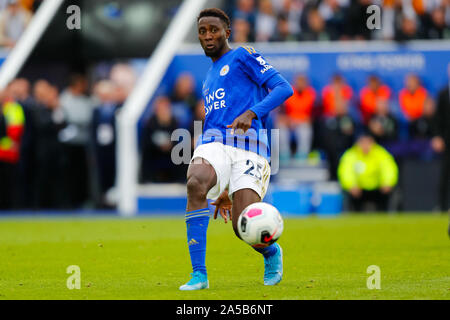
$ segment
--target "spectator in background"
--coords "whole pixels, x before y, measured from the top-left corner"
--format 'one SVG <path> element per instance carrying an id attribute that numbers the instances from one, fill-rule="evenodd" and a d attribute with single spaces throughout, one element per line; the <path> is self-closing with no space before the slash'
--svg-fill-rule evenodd
<path id="1" fill-rule="evenodd" d="M 238 43 L 245 43 L 249 42 L 250 32 L 251 34 L 251 28 L 250 24 L 247 20 L 240 18 L 236 18 L 238 19 L 234 19 L 232 27 L 232 36 L 233 42 Z"/>
<path id="2" fill-rule="evenodd" d="M 303 29 L 303 31 L 300 36 L 300 40 L 305 41 L 325 41 L 330 40 L 330 36 L 326 29 L 326 24 L 324 20 L 320 14 L 319 10 L 314 8 L 306 11 L 307 19 L 307 27 Z"/>
<path id="3" fill-rule="evenodd" d="M 330 167 L 330 176 L 331 180 L 337 180 L 337 170 L 340 156 L 349 148 L 352 146 L 357 130 L 356 124 L 352 117 L 349 114 L 349 108 L 347 103 L 337 103 L 333 116 L 324 117 L 318 121 L 318 132 L 320 145 L 324 150 L 328 158 Z"/>
<path id="4" fill-rule="evenodd" d="M 88 84 L 87 80 L 84 75 L 76 74 L 70 76 L 69 85 L 62 93 L 60 97 L 60 103 L 67 125 L 67 127 L 61 132 L 61 136 L 67 159 L 67 177 L 65 181 L 72 208 L 79 208 L 87 202 L 89 197 L 89 180 L 88 176 L 89 172 L 88 164 L 87 147 L 89 136 L 89 129 L 92 119 L 94 101 L 86 95 Z"/>
<path id="5" fill-rule="evenodd" d="M 92 182 L 94 199 L 97 208 L 107 208 L 110 206 L 106 196 L 107 191 L 113 187 L 115 183 L 116 163 L 116 152 L 115 148 L 116 142 L 116 114 L 123 102 L 126 94 L 117 84 L 110 80 L 101 80 L 95 84 L 93 92 L 98 104 L 93 111 L 91 131 L 91 142 L 89 146 L 94 156 L 93 165 L 94 178 Z"/>
<path id="6" fill-rule="evenodd" d="M 33 90 L 36 101 L 39 106 L 33 109 L 33 116 L 34 126 L 36 129 L 35 145 L 36 153 L 36 169 L 35 190 L 34 195 L 36 196 L 35 203 L 35 207 L 41 209 L 59 209 L 68 208 L 67 193 L 64 189 L 64 173 L 65 165 L 64 150 L 59 138 L 60 133 L 66 126 L 63 112 L 60 106 L 58 90 L 45 80 L 40 80 L 35 83 Z"/>
<path id="7" fill-rule="evenodd" d="M 341 75 L 337 74 L 333 76 L 331 84 L 324 87 L 322 91 L 322 112 L 323 116 L 328 117 L 334 117 L 338 108 L 341 110 L 348 109 L 349 102 L 353 95 L 353 90 L 349 85 L 345 83 L 345 79 Z"/>
<path id="8" fill-rule="evenodd" d="M 24 130 L 25 117 L 23 109 L 21 105 L 15 101 L 11 93 L 11 84 L 7 89 L 0 93 L 0 177 L 0 209 L 11 209 L 17 206 L 19 193 L 18 186 L 19 181 L 18 166 L 20 155 L 20 150 L 21 140 Z"/>
<path id="9" fill-rule="evenodd" d="M 364 124 L 367 124 L 368 122 L 377 111 L 378 105 L 382 104 L 384 105 L 388 105 L 388 101 L 391 96 L 391 89 L 386 85 L 384 85 L 378 77 L 374 75 L 371 75 L 368 80 L 368 85 L 361 89 L 360 94 L 360 108 L 363 121 Z"/>
<path id="10" fill-rule="evenodd" d="M 285 14 L 280 14 L 277 19 L 277 23 L 276 30 L 272 38 L 271 39 L 272 41 L 281 42 L 290 41 L 294 41 L 296 40 L 296 36 L 295 35 L 291 33 L 288 18 Z"/>
<path id="11" fill-rule="evenodd" d="M 371 30 L 367 28 L 367 8 L 372 4 L 372 0 L 350 0 L 349 7 L 345 16 L 343 19 L 345 21 L 344 32 L 343 39 L 360 40 L 371 40 Z"/>
<path id="12" fill-rule="evenodd" d="M 377 143 L 388 149 L 397 141 L 398 135 L 399 125 L 397 119 L 391 114 L 388 100 L 384 99 L 377 102 L 375 113 L 373 114 L 368 122 L 367 128 L 369 133 L 373 136 Z"/>
<path id="13" fill-rule="evenodd" d="M 181 73 L 177 78 L 171 97 L 172 109 L 173 114 L 180 126 L 186 129 L 190 127 L 192 120 L 194 109 L 197 102 L 197 98 L 195 94 L 195 81 L 193 77 L 190 73 Z"/>
<path id="14" fill-rule="evenodd" d="M 274 10 L 272 5 L 271 0 L 261 0 L 257 3 L 259 4 L 258 9 L 256 15 L 255 29 L 256 37 L 256 41 L 261 42 L 267 42 L 272 38 L 275 33 L 277 22 Z"/>
<path id="15" fill-rule="evenodd" d="M 376 143 L 372 136 L 364 133 L 357 141 L 355 145 L 344 153 L 339 164 L 338 174 L 341 185 L 348 195 L 350 202 L 351 210 L 358 211 L 364 211 L 369 203 L 372 203 L 377 211 L 387 211 L 391 194 L 398 181 L 398 167 L 392 155 L 382 147 Z"/>
<path id="16" fill-rule="evenodd" d="M 248 40 L 242 42 L 253 42 L 255 39 L 255 35 L 254 33 L 256 21 L 256 17 L 255 0 L 238 0 L 236 7 L 232 15 L 235 24 L 237 19 L 239 24 L 241 20 L 247 21 L 248 23 L 249 32 L 247 36 Z"/>
<path id="17" fill-rule="evenodd" d="M 116 202 L 115 184 L 116 178 L 116 114 L 122 107 L 135 85 L 137 78 L 136 73 L 133 67 L 126 63 L 118 63 L 113 65 L 108 74 L 104 74 L 102 79 L 95 84 L 93 92 L 96 105 L 93 112 L 89 148 L 91 151 L 90 165 L 93 173 L 90 181 L 96 208 L 111 208 L 115 206 Z"/>
<path id="18" fill-rule="evenodd" d="M 18 166 L 18 188 L 20 189 L 17 200 L 17 209 L 29 209 L 33 207 L 33 201 L 34 197 L 33 193 L 33 189 L 36 167 L 35 152 L 35 139 L 36 133 L 32 119 L 32 112 L 35 107 L 35 103 L 30 95 L 30 85 L 29 81 L 23 78 L 19 78 L 11 81 L 9 88 L 10 93 L 14 100 L 22 106 L 25 119 L 24 128 L 24 132 L 21 139 L 20 148 L 20 154 Z"/>
<path id="19" fill-rule="evenodd" d="M 96 205 L 99 208 L 111 208 L 115 206 L 114 189 L 116 178 L 116 114 L 122 107 L 135 85 L 137 78 L 134 69 L 129 65 L 125 63 L 116 63 L 110 70 L 108 78 L 97 82 L 94 88 L 94 100 L 97 100 L 98 105 L 94 108 L 94 113 L 92 117 L 91 142 L 90 146 L 93 155 L 92 164 L 94 174 L 94 178 L 91 182 Z"/>
<path id="20" fill-rule="evenodd" d="M 110 71 L 109 79 L 114 82 L 117 90 L 116 95 L 116 102 L 122 105 L 135 86 L 137 80 L 137 76 L 135 71 L 132 66 L 126 63 L 118 63 L 113 65 Z"/>
<path id="21" fill-rule="evenodd" d="M 330 35 L 330 40 L 339 40 L 343 34 L 346 27 L 346 18 L 348 18 L 346 14 L 349 10 L 350 0 L 325 0 L 320 3 L 319 7 L 319 11 L 324 20 L 326 24 L 326 28 Z"/>
<path id="22" fill-rule="evenodd" d="M 142 154 L 141 177 L 141 182 L 176 182 L 180 180 L 180 176 L 176 167 L 171 159 L 171 152 L 173 145 L 171 138 L 171 133 L 179 127 L 178 123 L 172 113 L 171 107 L 171 103 L 168 97 L 162 96 L 156 99 L 154 106 L 154 113 L 150 118 L 145 125 L 142 137 Z"/>
<path id="23" fill-rule="evenodd" d="M 420 37 L 415 17 L 411 17 L 404 15 L 400 17 L 400 28 L 396 30 L 395 40 L 400 42 L 414 40 L 419 39 Z"/>
<path id="24" fill-rule="evenodd" d="M 410 121 L 407 128 L 408 130 L 409 140 L 397 144 L 392 152 L 397 156 L 401 156 L 409 158 L 417 158 L 425 160 L 430 160 L 434 156 L 430 141 L 433 136 L 434 128 L 434 121 L 435 107 L 433 99 L 427 99 L 424 104 L 421 116 Z"/>
<path id="25" fill-rule="evenodd" d="M 305 4 L 303 0 L 272 0 L 272 2 L 275 12 L 278 17 L 278 26 L 277 28 L 279 33 L 283 28 L 284 32 L 289 32 L 289 37 L 285 37 L 286 41 L 293 41 L 298 40 L 300 34 L 301 28 L 300 20 L 303 10 Z M 282 22 L 280 25 L 280 18 Z"/>
<path id="26" fill-rule="evenodd" d="M 442 6 L 437 6 L 428 14 L 424 14 L 423 22 L 424 28 L 424 38 L 429 39 L 442 39 L 450 37 L 450 30 L 445 21 L 445 8 Z"/>
<path id="27" fill-rule="evenodd" d="M 312 124 L 312 116 L 316 98 L 316 92 L 313 87 L 310 86 L 307 77 L 304 75 L 298 75 L 295 80 L 295 84 L 293 85 L 294 93 L 285 103 L 285 117 L 281 116 L 279 121 L 280 135 L 280 157 L 282 161 L 290 158 L 290 137 L 293 132 L 295 135 L 297 147 L 295 158 L 300 159 L 305 159 L 310 151 L 311 149 L 313 135 Z"/>
<path id="28" fill-rule="evenodd" d="M 30 92 L 30 84 L 28 80 L 24 78 L 18 78 L 13 80 L 10 84 L 10 88 L 9 90 L 14 100 L 22 104 L 29 104 L 31 103 Z"/>
<path id="29" fill-rule="evenodd" d="M 28 24 L 31 19 L 31 14 L 19 4 L 18 0 L 9 0 L 6 9 L 0 13 L 0 46 L 4 46 L 10 48 L 14 47 L 14 46 L 26 28 Z"/>
<path id="30" fill-rule="evenodd" d="M 422 114 L 421 116 L 410 123 L 409 128 L 409 135 L 412 140 L 424 140 L 428 142 L 433 136 L 434 128 L 434 118 L 436 109 L 434 102 L 431 98 L 425 101 Z"/>
<path id="31" fill-rule="evenodd" d="M 379 30 L 374 30 L 375 37 L 379 40 L 392 40 L 395 38 L 396 24 L 396 13 L 398 4 L 398 0 L 382 0 L 382 11 L 381 22 L 382 28 Z"/>
<path id="32" fill-rule="evenodd" d="M 419 24 L 419 32 L 421 37 L 425 39 L 440 39 L 444 38 L 445 28 L 446 30 L 445 17 L 445 8 L 447 0 L 415 0 L 411 2 L 412 11 L 416 14 Z"/>
<path id="33" fill-rule="evenodd" d="M 448 196 L 450 183 L 450 81 L 439 93 L 437 103 L 437 109 L 435 115 L 435 136 L 432 138 L 431 143 L 432 147 L 435 152 L 443 154 L 442 159 L 441 171 L 439 185 L 439 206 L 442 211 L 447 211 L 450 209 Z M 450 80 L 450 63 L 448 66 L 448 76 Z M 450 234 L 450 225 L 449 227 L 449 236 Z"/>
<path id="34" fill-rule="evenodd" d="M 402 89 L 399 94 L 399 102 L 401 110 L 404 116 L 410 123 L 420 118 L 423 114 L 424 107 L 427 102 L 430 98 L 426 89 L 421 85 L 420 80 L 418 76 L 414 74 L 408 74 L 405 79 L 405 88 Z"/>

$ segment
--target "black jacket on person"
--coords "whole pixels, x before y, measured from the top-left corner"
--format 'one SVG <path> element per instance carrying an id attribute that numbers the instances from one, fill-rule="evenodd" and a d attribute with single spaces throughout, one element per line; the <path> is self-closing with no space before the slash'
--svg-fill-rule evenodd
<path id="1" fill-rule="evenodd" d="M 426 118 L 428 117 L 422 117 L 410 123 L 409 128 L 409 133 L 411 138 L 414 139 L 431 139 L 433 136 L 433 132 L 434 120 L 432 117 Z"/>
<path id="2" fill-rule="evenodd" d="M 52 109 L 42 106 L 36 106 L 33 111 L 33 117 L 34 127 L 36 131 L 36 150 L 38 161 L 43 161 L 50 160 L 55 161 L 57 156 L 59 156 L 62 151 L 62 145 L 58 138 L 59 132 L 66 127 L 65 119 L 57 119 Z"/>
<path id="3" fill-rule="evenodd" d="M 448 87 L 440 91 L 437 104 L 437 108 L 435 118 L 434 134 L 443 138 L 446 146 L 443 158 L 442 159 L 442 167 L 440 175 L 439 192 L 439 206 L 442 211 L 447 211 L 450 207 L 448 194 L 449 196 L 450 167 L 450 86 L 446 86 Z"/>
<path id="4" fill-rule="evenodd" d="M 434 134 L 441 137 L 445 140 L 447 146 L 450 146 L 450 85 L 448 87 L 440 91 L 438 96 L 437 109 L 435 114 L 434 123 Z"/>
<path id="5" fill-rule="evenodd" d="M 398 123 L 396 119 L 391 115 L 389 114 L 385 116 L 375 115 L 369 120 L 369 126 L 368 130 L 373 136 L 378 144 L 384 145 L 391 142 L 396 141 L 398 137 Z M 372 131 L 370 127 L 370 122 L 376 122 L 380 123 L 383 129 L 383 134 L 379 135 Z"/>
<path id="6" fill-rule="evenodd" d="M 33 185 L 35 185 L 35 173 L 38 168 L 38 165 L 36 161 L 36 142 L 37 134 L 33 117 L 34 111 L 37 106 L 33 100 L 29 98 L 23 101 L 17 101 L 22 105 L 25 117 L 25 121 L 24 132 L 21 139 L 20 149 L 19 170 L 19 175 L 18 180 L 20 192 L 18 202 L 18 207 L 21 209 L 29 209 L 33 207 L 33 202 L 35 198 Z"/>
<path id="7" fill-rule="evenodd" d="M 39 105 L 33 109 L 32 114 L 36 136 L 35 135 L 36 165 L 36 173 L 34 194 L 35 198 L 34 204 L 35 208 L 44 209 L 58 209 L 67 208 L 67 195 L 64 189 L 65 164 L 65 156 L 63 146 L 58 137 L 60 131 L 65 128 L 66 124 L 63 118 L 57 116 L 52 109 Z"/>
<path id="8" fill-rule="evenodd" d="M 181 174 L 172 161 L 171 156 L 171 150 L 165 150 L 160 146 L 169 142 L 173 147 L 174 143 L 170 141 L 172 133 L 179 127 L 176 120 L 173 116 L 169 124 L 161 124 L 155 115 L 153 115 L 146 124 L 144 128 L 141 140 L 142 144 L 142 154 L 141 177 L 141 181 L 146 182 L 175 182 L 181 180 Z"/>
<path id="9" fill-rule="evenodd" d="M 354 120 L 348 115 L 343 115 L 329 118 L 324 118 L 318 121 L 317 128 L 319 146 L 324 150 L 327 155 L 330 167 L 331 180 L 337 180 L 337 169 L 341 155 L 349 148 L 353 145 L 358 129 Z"/>

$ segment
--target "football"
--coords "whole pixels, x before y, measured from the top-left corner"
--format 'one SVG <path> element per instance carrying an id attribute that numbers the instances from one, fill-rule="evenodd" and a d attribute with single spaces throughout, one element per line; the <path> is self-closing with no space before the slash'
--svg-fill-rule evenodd
<path id="1" fill-rule="evenodd" d="M 283 232 L 284 224 L 280 213 L 275 207 L 267 203 L 262 202 L 258 202 L 250 205 L 243 210 L 238 220 L 238 228 L 239 234 L 242 240 L 253 247 L 266 247 L 278 240 Z"/>

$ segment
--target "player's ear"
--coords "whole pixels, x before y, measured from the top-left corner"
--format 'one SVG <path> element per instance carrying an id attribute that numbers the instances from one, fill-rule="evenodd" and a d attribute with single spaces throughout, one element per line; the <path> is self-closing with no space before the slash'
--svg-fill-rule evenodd
<path id="1" fill-rule="evenodd" d="M 225 30 L 226 34 L 226 39 L 229 39 L 231 34 L 231 29 L 227 27 Z"/>

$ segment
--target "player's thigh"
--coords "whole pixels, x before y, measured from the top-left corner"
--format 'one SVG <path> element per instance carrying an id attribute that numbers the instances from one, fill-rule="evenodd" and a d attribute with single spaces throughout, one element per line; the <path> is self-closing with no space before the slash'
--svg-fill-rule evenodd
<path id="1" fill-rule="evenodd" d="M 192 185 L 200 180 L 207 185 L 208 189 L 207 199 L 215 199 L 228 187 L 231 171 L 231 161 L 226 153 L 224 149 L 224 145 L 220 143 L 209 143 L 207 144 L 201 145 L 196 148 L 188 169 L 188 188 L 190 180 Z M 205 162 L 209 166 L 205 167 Z"/>

